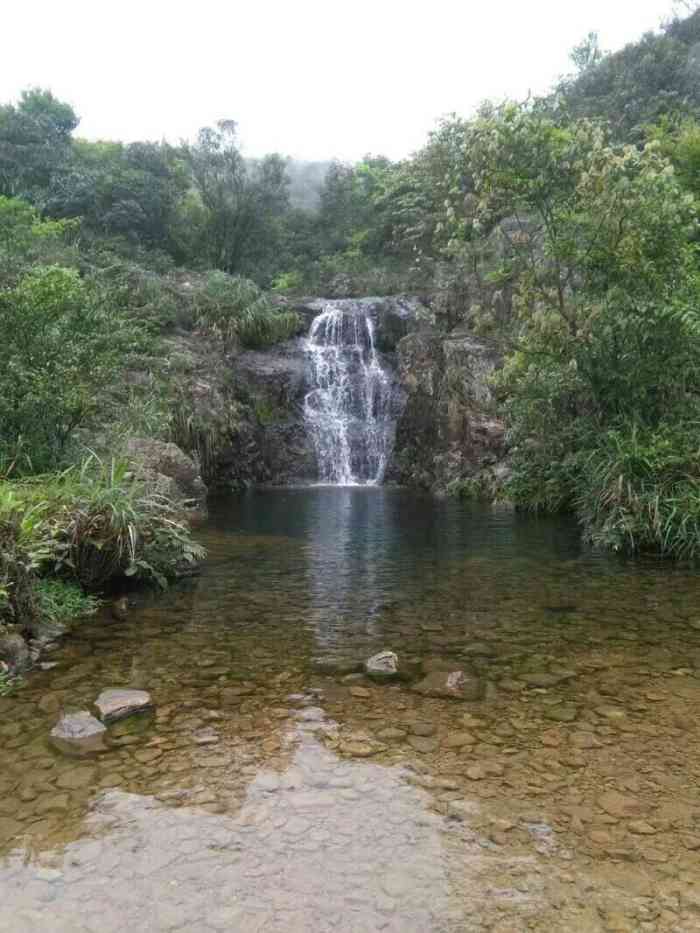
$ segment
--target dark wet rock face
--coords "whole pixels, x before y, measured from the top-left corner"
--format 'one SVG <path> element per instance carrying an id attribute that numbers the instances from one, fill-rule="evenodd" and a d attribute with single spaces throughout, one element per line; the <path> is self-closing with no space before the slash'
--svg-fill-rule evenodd
<path id="1" fill-rule="evenodd" d="M 106 735 L 106 727 L 87 711 L 63 715 L 50 733 L 50 740 L 54 747 L 66 754 L 79 756 L 93 753 L 105 749 L 104 739 Z"/>
<path id="2" fill-rule="evenodd" d="M 304 424 L 303 410 L 304 398 L 307 391 L 307 362 L 303 339 L 299 338 L 282 344 L 265 352 L 247 351 L 237 356 L 234 362 L 233 378 L 236 395 L 248 408 L 254 426 L 244 438 L 244 452 L 250 461 L 250 472 L 255 482 L 284 484 L 314 479 L 316 469 L 313 449 Z M 237 444 L 233 444 L 229 454 L 235 461 Z"/>
<path id="3" fill-rule="evenodd" d="M 500 364 L 499 354 L 487 344 L 475 338 L 468 331 L 456 330 L 448 335 L 421 332 L 409 334 L 398 343 L 398 377 L 406 395 L 406 405 L 397 426 L 394 456 L 386 478 L 405 484 L 444 489 L 456 481 L 479 477 L 488 485 L 497 482 L 503 470 L 504 444 L 504 427 L 498 417 L 489 379 Z"/>

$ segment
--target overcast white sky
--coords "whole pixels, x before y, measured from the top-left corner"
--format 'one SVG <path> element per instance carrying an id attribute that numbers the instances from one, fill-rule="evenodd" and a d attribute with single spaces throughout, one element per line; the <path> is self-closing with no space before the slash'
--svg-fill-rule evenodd
<path id="1" fill-rule="evenodd" d="M 256 0 L 252 2 L 205 0 L 119 0 L 2 0 L 3 51 L 0 60 L 0 102 L 14 99 L 27 85 L 47 86 L 74 106 L 82 119 L 78 134 L 89 138 L 166 139 L 176 142 L 221 117 L 238 120 L 243 147 L 249 156 L 277 150 L 300 158 L 358 158 L 369 151 L 400 158 L 419 147 L 438 116 L 454 111 L 467 116 L 483 98 L 519 97 L 547 90 L 559 74 L 569 70 L 568 52 L 589 30 L 598 30 L 603 48 L 616 49 L 658 25 L 670 12 L 673 0 L 342 0 Z"/>

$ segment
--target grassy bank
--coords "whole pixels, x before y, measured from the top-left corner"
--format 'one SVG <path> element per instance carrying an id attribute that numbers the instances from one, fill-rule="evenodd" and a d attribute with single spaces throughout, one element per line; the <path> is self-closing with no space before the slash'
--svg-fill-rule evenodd
<path id="1" fill-rule="evenodd" d="M 45 622 L 61 623 L 96 610 L 99 596 L 116 583 L 131 580 L 163 587 L 184 572 L 191 571 L 204 556 L 204 550 L 194 541 L 180 508 L 129 470 L 126 464 L 104 463 L 91 455 L 79 466 L 71 467 L 55 475 L 0 481 L 0 643 L 3 632 L 36 638 Z"/>

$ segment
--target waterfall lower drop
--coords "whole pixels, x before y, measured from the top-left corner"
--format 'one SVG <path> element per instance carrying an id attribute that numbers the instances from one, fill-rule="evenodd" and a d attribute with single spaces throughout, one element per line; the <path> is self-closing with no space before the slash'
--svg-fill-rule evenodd
<path id="1" fill-rule="evenodd" d="M 313 321 L 306 343 L 310 364 L 311 388 L 304 399 L 304 418 L 316 452 L 320 483 L 350 486 L 381 484 L 394 441 L 395 425 L 392 409 L 392 378 L 384 368 L 375 346 L 374 323 L 364 304 L 345 300 L 336 304 L 329 303 Z"/>

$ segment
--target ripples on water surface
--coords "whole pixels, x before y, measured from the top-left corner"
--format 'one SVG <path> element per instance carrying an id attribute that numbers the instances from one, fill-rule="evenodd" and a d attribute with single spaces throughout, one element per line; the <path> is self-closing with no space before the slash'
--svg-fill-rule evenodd
<path id="1" fill-rule="evenodd" d="M 625 563 L 583 551 L 571 524 L 440 502 L 398 490 L 318 488 L 262 491 L 215 505 L 202 535 L 211 555 L 202 576 L 157 599 L 142 600 L 123 624 L 100 619 L 84 624 L 49 657 L 58 666 L 33 675 L 15 697 L 0 699 L 0 931 L 28 931 L 363 931 L 688 931 L 700 929 L 700 618 L 698 573 L 655 563 Z M 48 748 L 46 738 L 61 709 L 88 708 L 102 687 L 147 687 L 158 705 L 155 717 L 112 726 L 109 751 L 87 761 L 62 757 Z M 486 699 L 472 704 L 419 697 L 408 684 L 378 685 L 344 672 L 382 648 L 392 648 L 407 662 L 472 669 L 489 683 Z"/>

